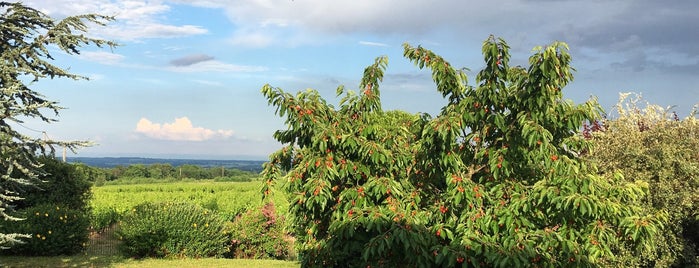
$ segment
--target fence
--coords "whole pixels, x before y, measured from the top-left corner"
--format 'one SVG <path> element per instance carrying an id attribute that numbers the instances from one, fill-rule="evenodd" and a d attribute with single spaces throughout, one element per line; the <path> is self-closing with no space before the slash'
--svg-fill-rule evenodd
<path id="1" fill-rule="evenodd" d="M 115 224 L 108 227 L 98 231 L 94 231 L 90 233 L 90 237 L 85 253 L 91 256 L 111 256 L 115 255 L 120 254 L 118 248 L 120 241 L 116 236 L 115 231 L 119 227 Z"/>

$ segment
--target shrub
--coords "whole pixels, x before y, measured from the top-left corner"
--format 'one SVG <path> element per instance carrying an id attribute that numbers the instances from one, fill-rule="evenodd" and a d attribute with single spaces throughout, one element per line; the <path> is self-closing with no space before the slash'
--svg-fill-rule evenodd
<path id="1" fill-rule="evenodd" d="M 0 228 L 0 234 L 10 229 L 9 233 L 18 232 L 32 235 L 32 237 L 8 252 L 23 255 L 56 255 L 78 253 L 83 247 L 83 243 L 88 241 L 90 220 L 90 209 L 87 203 L 91 195 L 90 184 L 85 177 L 80 174 L 73 165 L 67 164 L 50 157 L 40 157 L 39 162 L 43 165 L 42 169 L 46 174 L 39 177 L 41 181 L 31 188 L 26 188 L 22 194 L 26 198 L 16 202 L 16 207 L 26 220 L 12 223 Z"/>
<path id="2" fill-rule="evenodd" d="M 229 234 L 225 222 L 222 218 L 208 210 L 194 204 L 165 202 L 166 203 L 145 203 L 137 206 L 124 216 L 117 234 L 122 241 L 120 249 L 125 255 L 135 257 L 221 257 L 228 249 Z"/>
<path id="3" fill-rule="evenodd" d="M 47 174 L 39 177 L 42 182 L 36 184 L 37 187 L 27 188 L 23 194 L 25 199 L 20 201 L 16 202 L 17 208 L 25 208 L 41 204 L 59 204 L 62 206 L 87 211 L 88 209 L 88 202 L 91 196 L 91 190 L 90 192 L 91 183 L 79 173 L 73 165 L 61 162 L 54 158 L 50 157 L 42 157 L 38 159 L 43 166 L 42 168 Z"/>
<path id="4" fill-rule="evenodd" d="M 699 265 L 699 239 L 696 234 L 699 229 L 699 163 L 699 124 L 697 124 L 696 111 L 684 119 L 664 108 L 642 102 L 641 96 L 623 92 L 616 107 L 616 116 L 605 121 L 595 122 L 585 128 L 584 135 L 596 143 L 597 147 L 585 156 L 598 164 L 601 173 L 608 176 L 619 170 L 626 178 L 643 180 L 649 182 L 649 196 L 638 202 L 648 213 L 666 212 L 668 216 L 664 222 L 665 228 L 653 237 L 656 245 L 639 253 L 623 250 L 616 254 L 619 258 L 610 264 L 615 267 L 645 266 L 666 267 L 670 266 L 691 267 Z"/>
<path id="5" fill-rule="evenodd" d="M 16 245 L 5 251 L 0 251 L 3 253 L 25 255 L 42 255 L 46 256 L 63 255 L 68 255 L 77 253 L 84 249 L 89 235 L 89 218 L 83 211 L 75 209 L 54 205 L 44 204 L 23 209 L 18 211 L 26 220 L 14 222 L 0 226 L 0 232 L 7 233 L 17 233 L 30 234 L 31 238 L 24 240 L 24 243 Z"/>
<path id="6" fill-rule="evenodd" d="M 233 222 L 232 243 L 231 253 L 234 257 L 241 258 L 268 259 L 266 258 L 279 259 L 285 259 L 289 258 L 292 243 L 286 239 L 287 236 L 284 230 L 284 218 L 277 214 L 273 203 L 270 202 L 261 208 L 249 210 L 241 215 Z"/>

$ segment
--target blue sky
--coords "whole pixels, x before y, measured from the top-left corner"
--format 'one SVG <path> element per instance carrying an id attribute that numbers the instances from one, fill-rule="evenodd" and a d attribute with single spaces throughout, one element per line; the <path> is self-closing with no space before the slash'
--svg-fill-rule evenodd
<path id="1" fill-rule="evenodd" d="M 577 104 L 595 95 L 606 110 L 610 110 L 621 92 L 639 92 L 649 102 L 663 106 L 676 105 L 678 113 L 686 115 L 699 100 L 699 17 L 695 13 L 699 8 L 698 1 L 610 0 L 511 0 L 493 1 L 336 0 L 177 0 L 173 1 L 49 0 L 34 1 L 24 0 L 27 4 L 56 18 L 85 13 L 97 13 L 116 16 L 117 20 L 106 27 L 91 28 L 90 35 L 117 41 L 123 45 L 112 50 L 86 47 L 80 56 L 66 56 L 54 50 L 57 65 L 89 77 L 91 81 L 47 80 L 34 84 L 35 89 L 64 106 L 56 124 L 44 124 L 30 120 L 25 123 L 27 135 L 39 137 L 43 135 L 28 129 L 44 131 L 53 139 L 94 141 L 96 146 L 78 150 L 77 156 L 126 156 L 237 159 L 263 159 L 280 146 L 271 136 L 275 130 L 285 127 L 259 92 L 265 83 L 294 92 L 308 88 L 318 89 L 331 103 L 335 103 L 335 88 L 341 84 L 350 89 L 356 89 L 364 67 L 383 54 L 390 58 L 382 90 L 383 108 L 435 114 L 445 102 L 434 88 L 429 72 L 419 70 L 402 57 L 402 42 L 425 46 L 443 56 L 456 66 L 467 67 L 475 72 L 483 66 L 481 43 L 491 34 L 504 38 L 510 44 L 513 64 L 525 65 L 533 47 L 559 40 L 570 44 L 576 78 L 563 92 Z"/>

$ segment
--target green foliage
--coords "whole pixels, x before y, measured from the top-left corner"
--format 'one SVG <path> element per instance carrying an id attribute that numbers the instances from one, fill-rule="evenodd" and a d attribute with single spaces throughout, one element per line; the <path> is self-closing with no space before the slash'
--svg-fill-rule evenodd
<path id="1" fill-rule="evenodd" d="M 25 220 L 12 223 L 13 224 L 3 224 L 0 229 L 4 233 L 17 233 L 30 234 L 30 238 L 25 240 L 24 243 L 17 244 L 6 250 L 2 251 L 3 254 L 52 256 L 59 255 L 67 255 L 79 253 L 83 250 L 88 240 L 89 232 L 89 219 L 83 210 L 64 207 L 60 205 L 46 204 L 42 204 L 18 210 L 18 214 L 22 216 Z"/>
<path id="2" fill-rule="evenodd" d="M 27 119 L 37 119 L 49 124 L 57 120 L 44 114 L 47 110 L 57 115 L 61 107 L 55 102 L 47 99 L 39 93 L 29 88 L 30 84 L 46 78 L 87 79 L 53 65 L 48 61 L 53 60 L 50 50 L 54 45 L 59 53 L 78 54 L 81 46 L 93 44 L 99 47 L 106 45 L 112 47 L 117 44 L 103 40 L 90 38 L 84 35 L 88 28 L 88 24 L 102 25 L 113 18 L 92 14 L 67 17 L 57 21 L 37 10 L 19 3 L 0 2 L 0 158 L 0 215 L 3 221 L 13 221 L 21 219 L 11 215 L 13 210 L 12 203 L 21 199 L 21 189 L 35 182 L 44 173 L 36 158 L 37 154 L 53 154 L 53 146 L 63 146 L 71 149 L 88 144 L 84 142 L 65 142 L 33 138 L 16 131 L 11 124 L 20 124 Z M 24 235 L 0 233 L 0 248 L 19 242 L 18 238 L 29 237 Z"/>
<path id="3" fill-rule="evenodd" d="M 134 165 L 129 165 L 125 172 L 124 172 L 123 176 L 127 177 L 136 178 L 148 178 L 150 177 L 150 173 L 148 169 L 145 165 L 141 164 L 132 164 Z"/>
<path id="4" fill-rule="evenodd" d="M 111 206 L 105 206 L 103 207 L 97 207 L 92 209 L 90 216 L 90 225 L 91 229 L 96 230 L 102 230 L 112 225 L 117 223 L 121 218 L 122 214 L 117 211 L 115 207 Z"/>
<path id="5" fill-rule="evenodd" d="M 27 220 L 0 227 L 0 232 L 14 232 L 30 234 L 31 238 L 25 243 L 12 248 L 8 253 L 27 255 L 47 255 L 70 254 L 75 253 L 82 249 L 89 236 L 90 209 L 87 204 L 90 197 L 90 183 L 80 176 L 73 165 L 60 162 L 54 158 L 48 157 L 40 157 L 39 160 L 45 173 L 40 177 L 40 181 L 33 186 L 25 189 L 22 193 L 25 199 L 15 202 L 16 208 L 23 213 Z"/>
<path id="6" fill-rule="evenodd" d="M 237 168 L 207 167 L 189 164 L 185 164 L 174 167 L 169 164 L 164 164 L 157 163 L 148 165 L 142 164 L 133 164 L 126 166 L 117 166 L 113 168 L 103 168 L 98 171 L 92 171 L 91 175 L 98 178 L 105 177 L 105 180 L 114 181 L 114 180 L 123 181 L 146 181 L 153 180 L 157 181 L 166 180 L 173 180 L 194 179 L 199 180 L 210 179 L 214 179 L 218 181 L 251 181 L 256 179 L 260 176 L 255 172 L 242 170 Z"/>
<path id="7" fill-rule="evenodd" d="M 177 258 L 190 257 L 200 258 L 205 257 L 219 257 L 228 251 L 229 231 L 226 227 L 226 221 L 214 213 L 197 205 L 189 203 L 176 203 L 167 202 L 163 203 L 145 203 L 137 206 L 122 219 L 117 235 L 121 237 L 122 243 L 119 248 L 125 255 L 133 257 L 173 257 Z"/>
<path id="8" fill-rule="evenodd" d="M 42 168 L 46 173 L 39 178 L 40 182 L 36 183 L 35 187 L 27 187 L 23 193 L 24 200 L 16 201 L 16 208 L 24 208 L 34 206 L 41 204 L 57 204 L 74 209 L 85 211 L 87 213 L 89 208 L 88 205 L 91 195 L 91 184 L 76 170 L 75 166 L 61 162 L 51 157 L 41 157 L 37 160 L 42 164 Z"/>
<path id="9" fill-rule="evenodd" d="M 653 236 L 655 247 L 646 249 L 639 254 L 624 248 L 618 249 L 620 257 L 609 264 L 616 267 L 623 266 L 687 267 L 699 265 L 699 206 L 699 129 L 695 111 L 689 116 L 681 120 L 677 115 L 657 105 L 643 104 L 639 95 L 634 96 L 627 93 L 620 95 L 620 100 L 616 107 L 616 117 L 593 123 L 585 128 L 585 134 L 597 144 L 596 149 L 584 156 L 597 163 L 602 174 L 609 177 L 614 172 L 619 171 L 627 178 L 648 181 L 650 192 L 648 196 L 638 201 L 637 205 L 643 207 L 647 213 L 666 213 L 667 219 L 663 222 L 665 228 Z"/>
<path id="10" fill-rule="evenodd" d="M 273 203 L 269 203 L 258 209 L 251 209 L 236 218 L 232 226 L 232 238 L 233 244 L 231 250 L 233 257 L 240 258 L 269 259 L 288 259 L 292 244 L 288 238 L 285 229 L 285 222 L 283 217 L 277 213 Z"/>
<path id="11" fill-rule="evenodd" d="M 338 87 L 338 96 L 345 94 L 338 109 L 328 104 L 315 90 L 307 90 L 294 95 L 268 85 L 262 87 L 262 93 L 286 121 L 288 129 L 275 132 L 274 137 L 287 146 L 271 155 L 262 173 L 267 183 L 261 191 L 267 196 L 275 182 L 281 182 L 290 201 L 290 210 L 303 266 L 405 267 L 468 266 L 593 266 L 613 256 L 613 249 L 623 241 L 640 246 L 650 247 L 649 239 L 659 231 L 661 216 L 643 214 L 636 203 L 647 190 L 647 183 L 598 176 L 595 168 L 578 155 L 591 149 L 592 144 L 578 133 L 584 122 L 599 119 L 601 109 L 594 99 L 578 105 L 562 99 L 561 89 L 573 79 L 567 45 L 559 42 L 535 48 L 528 67 L 509 67 L 509 48 L 504 41 L 491 36 L 483 44 L 485 68 L 478 73 L 475 86 L 469 85 L 465 71 L 453 68 L 446 60 L 426 49 L 405 44 L 404 56 L 421 68 L 430 68 L 437 90 L 449 101 L 435 118 L 425 114 L 412 115 L 401 112 L 383 112 L 378 91 L 388 59 L 381 57 L 365 69 L 359 94 Z"/>
<path id="12" fill-rule="evenodd" d="M 110 175 L 106 170 L 96 167 L 89 166 L 85 164 L 81 163 L 73 163 L 72 165 L 74 166 L 77 172 L 78 176 L 84 180 L 91 182 L 99 186 L 103 185 L 106 181 L 110 179 Z"/>

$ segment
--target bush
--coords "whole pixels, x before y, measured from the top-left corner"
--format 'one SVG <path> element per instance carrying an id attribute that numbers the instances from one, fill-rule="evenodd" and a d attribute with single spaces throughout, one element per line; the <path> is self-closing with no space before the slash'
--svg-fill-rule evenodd
<path id="1" fill-rule="evenodd" d="M 91 196 L 91 190 L 90 192 L 91 183 L 79 173 L 73 165 L 64 163 L 50 157 L 40 157 L 40 163 L 44 165 L 42 168 L 48 174 L 40 177 L 41 182 L 36 184 L 37 187 L 28 188 L 22 195 L 26 199 L 16 202 L 17 208 L 26 208 L 37 205 L 44 204 L 59 204 L 62 206 L 87 211 L 88 209 L 88 202 Z"/>
<path id="2" fill-rule="evenodd" d="M 120 249 L 125 255 L 133 257 L 192 257 L 196 258 L 203 257 L 219 257 L 228 251 L 229 232 L 226 227 L 225 220 L 208 210 L 194 204 L 165 202 L 166 203 L 145 203 L 137 206 L 123 217 L 117 234 L 122 241 Z"/>
<path id="3" fill-rule="evenodd" d="M 89 235 L 89 218 L 83 211 L 75 209 L 55 205 L 43 204 L 17 211 L 26 218 L 26 220 L 14 222 L 0 226 L 0 232 L 5 233 L 17 233 L 30 234 L 32 237 L 24 241 L 24 243 L 15 245 L 8 250 L 0 252 L 9 254 L 54 256 L 55 255 L 68 255 L 77 253 L 84 249 Z"/>
<path id="4" fill-rule="evenodd" d="M 80 174 L 73 165 L 64 163 L 50 157 L 40 157 L 39 162 L 43 165 L 42 169 L 46 174 L 38 177 L 42 180 L 33 187 L 25 189 L 22 195 L 25 199 L 16 202 L 16 207 L 26 220 L 0 226 L 0 233 L 19 233 L 32 234 L 31 238 L 26 240 L 24 244 L 18 245 L 11 250 L 3 253 L 12 253 L 24 255 L 50 255 L 71 254 L 79 252 L 83 247 L 89 236 L 90 214 L 90 209 L 87 203 L 91 195 L 90 184 L 85 177 Z"/>
<path id="5" fill-rule="evenodd" d="M 699 164 L 699 128 L 695 111 L 688 117 L 681 119 L 676 114 L 656 105 L 644 104 L 640 96 L 623 93 L 616 107 L 617 115 L 613 118 L 585 127 L 584 135 L 595 142 L 598 147 L 584 156 L 596 162 L 602 174 L 610 176 L 617 171 L 623 173 L 625 178 L 648 181 L 650 194 L 638 203 L 648 213 L 667 213 L 667 219 L 662 224 L 666 227 L 652 238 L 656 245 L 639 253 L 622 249 L 616 254 L 617 258 L 610 266 L 618 267 L 622 266 L 693 267 L 699 265 L 699 239 L 696 234 L 699 229 Z"/>
<path id="6" fill-rule="evenodd" d="M 277 214 L 273 203 L 268 203 L 260 209 L 252 209 L 239 216 L 233 223 L 232 244 L 231 252 L 235 258 L 244 258 L 265 259 L 269 258 L 276 259 L 288 259 L 290 254 L 290 250 L 292 243 L 286 239 L 286 233 L 284 230 L 284 218 Z"/>

